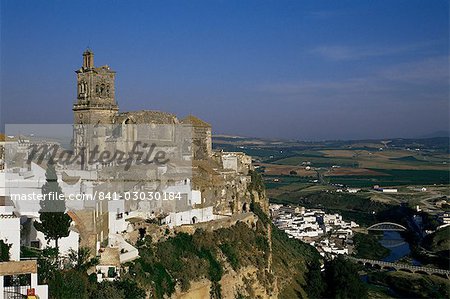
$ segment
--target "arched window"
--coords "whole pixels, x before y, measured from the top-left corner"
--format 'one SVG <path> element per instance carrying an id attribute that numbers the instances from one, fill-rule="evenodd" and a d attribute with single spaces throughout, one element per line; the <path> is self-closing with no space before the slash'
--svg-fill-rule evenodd
<path id="1" fill-rule="evenodd" d="M 101 84 L 100 89 L 100 95 L 103 96 L 105 95 L 105 85 L 103 84 Z"/>

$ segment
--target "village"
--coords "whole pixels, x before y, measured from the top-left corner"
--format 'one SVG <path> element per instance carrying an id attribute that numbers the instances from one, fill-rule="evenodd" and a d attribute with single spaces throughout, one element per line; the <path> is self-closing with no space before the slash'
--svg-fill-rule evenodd
<path id="1" fill-rule="evenodd" d="M 354 229 L 360 226 L 352 221 L 348 222 L 344 221 L 341 215 L 337 214 L 328 214 L 319 209 L 307 209 L 297 206 L 298 207 L 276 204 L 271 204 L 269 208 L 270 210 L 273 223 L 280 229 L 287 233 L 289 237 L 298 239 L 313 246 L 319 251 L 320 255 L 328 259 L 332 259 L 339 255 L 344 254 L 348 255 L 352 253 L 354 248 L 352 238 Z"/>
<path id="2" fill-rule="evenodd" d="M 199 227 L 216 228 L 233 226 L 238 220 L 250 223 L 255 221 L 253 214 L 249 213 L 251 197 L 258 202 L 258 194 L 249 192 L 250 173 L 253 169 L 251 157 L 241 152 L 212 151 L 211 125 L 191 115 L 181 120 L 171 113 L 146 110 L 131 112 L 118 112 L 114 91 L 114 72 L 108 66 L 94 67 L 93 52 L 88 49 L 83 54 L 83 66 L 76 71 L 78 91 L 76 102 L 73 106 L 75 124 L 47 126 L 33 125 L 22 127 L 19 135 L 10 130 L 0 137 L 0 241 L 2 257 L 0 265 L 0 299 L 16 298 L 14 296 L 37 296 L 41 299 L 47 299 L 49 295 L 48 285 L 38 279 L 38 254 L 49 248 L 56 248 L 58 252 L 57 260 L 60 268 L 72 267 L 69 256 L 77 256 L 83 252 L 89 257 L 99 261 L 87 270 L 89 275 L 95 274 L 97 282 L 118 280 L 123 270 L 123 264 L 139 259 L 139 252 L 135 245 L 138 239 L 159 234 L 149 229 L 150 224 L 156 225 L 158 231 L 167 232 L 182 231 L 192 233 Z M 56 198 L 63 202 L 45 213 L 57 213 L 68 222 L 67 233 L 62 236 L 49 236 L 42 228 L 43 198 L 52 201 Z M 141 149 L 150 143 L 155 151 L 154 159 L 160 153 L 168 154 L 163 163 L 141 163 L 142 154 L 138 151 L 133 152 L 139 145 Z M 67 138 L 72 141 L 73 151 L 64 147 L 60 140 L 49 138 L 52 129 L 56 129 L 67 128 Z M 130 163 L 124 165 L 110 157 L 129 151 Z M 67 154 L 87 158 L 73 161 L 52 159 L 52 152 L 59 157 Z M 53 191 L 43 194 L 48 187 Z M 105 153 L 110 156 L 105 163 Z M 101 152 L 90 151 L 94 148 Z"/>

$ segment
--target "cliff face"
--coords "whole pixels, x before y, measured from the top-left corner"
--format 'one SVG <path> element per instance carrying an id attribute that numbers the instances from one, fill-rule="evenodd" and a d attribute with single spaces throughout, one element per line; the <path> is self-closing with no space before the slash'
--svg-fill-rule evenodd
<path id="1" fill-rule="evenodd" d="M 245 266 L 237 267 L 235 258 L 230 258 L 230 254 L 226 248 L 223 254 L 228 255 L 225 259 L 225 267 L 223 275 L 218 283 L 220 290 L 217 297 L 233 299 L 236 298 L 279 298 L 279 293 L 277 283 L 277 279 L 274 275 L 272 268 L 272 227 L 268 218 L 269 202 L 266 196 L 264 187 L 261 176 L 257 173 L 251 171 L 249 174 L 250 180 L 247 191 L 247 196 L 245 196 L 250 198 L 249 207 L 253 212 L 256 208 L 259 213 L 259 217 L 255 215 L 257 221 L 247 225 L 252 229 L 251 235 L 256 236 L 256 243 L 263 243 L 262 251 L 257 250 L 261 245 L 253 247 L 247 254 L 254 256 L 260 255 L 261 259 L 254 260 L 244 263 Z M 203 279 L 191 283 L 189 290 L 182 292 L 179 287 L 171 298 L 206 298 L 209 296 L 214 297 L 214 285 L 209 279 Z M 251 238 L 240 239 L 238 236 L 237 242 L 251 244 Z M 238 252 L 237 255 L 243 254 Z M 244 229 L 241 225 L 240 229 Z"/>
<path id="2" fill-rule="evenodd" d="M 215 288 L 210 279 L 194 280 L 186 291 L 177 290 L 171 298 L 206 298 L 210 296 L 216 298 L 307 298 L 308 294 L 306 290 L 308 273 L 312 263 L 317 263 L 320 257 L 317 251 L 312 247 L 295 239 L 291 239 L 283 232 L 271 224 L 270 220 L 257 203 L 254 212 L 258 217 L 256 228 L 248 233 L 258 236 L 254 239 L 249 236 L 238 233 L 232 244 L 244 242 L 248 245 L 244 255 L 253 256 L 249 259 L 245 258 L 241 260 L 245 266 L 236 267 L 237 262 L 227 248 L 222 247 L 225 256 L 224 271 L 217 285 L 220 286 L 220 296 L 211 296 Z M 240 222 L 237 227 L 227 229 L 234 234 L 244 228 Z M 266 245 L 259 247 L 253 245 L 260 242 L 264 243 L 263 239 L 267 239 Z M 235 254 L 242 254 L 242 248 L 238 248 Z M 264 254 L 256 248 L 264 249 Z M 200 296 L 208 293 L 206 297 Z M 221 234 L 226 232 L 221 230 Z"/>
<path id="3" fill-rule="evenodd" d="M 155 241 L 149 234 L 144 240 L 137 241 L 140 258 L 129 267 L 129 272 L 142 288 L 146 289 L 149 297 L 154 298 L 282 298 L 308 297 L 305 291 L 305 275 L 310 261 L 317 258 L 318 253 L 310 246 L 288 237 L 285 233 L 273 226 L 268 215 L 268 203 L 261 177 L 256 173 L 250 173 L 252 180 L 246 191 L 251 198 L 249 208 L 252 212 L 234 215 L 225 223 L 213 222 L 180 228 L 175 231 L 166 230 L 166 236 Z"/>
<path id="4" fill-rule="evenodd" d="M 232 270 L 225 274 L 220 281 L 221 289 L 221 298 L 225 299 L 246 298 L 278 298 L 278 291 L 271 286 L 263 285 L 264 281 L 260 281 L 257 268 L 253 266 L 249 266 L 241 269 L 236 272 Z M 209 298 L 211 293 L 212 285 L 211 281 L 205 279 L 191 283 L 191 287 L 187 292 L 182 292 L 178 289 L 172 296 L 172 298 L 185 299 Z"/>
<path id="5" fill-rule="evenodd" d="M 267 229 L 260 220 L 254 221 L 245 221 L 248 217 L 232 226 L 219 228 L 215 230 L 207 230 L 199 228 L 191 232 L 180 232 L 174 235 L 169 232 L 169 237 L 158 242 L 153 242 L 150 236 L 138 242 L 140 258 L 130 265 L 129 273 L 144 289 L 148 290 L 148 295 L 153 298 L 163 298 L 167 296 L 174 298 L 206 298 L 199 295 L 207 293 L 210 298 L 237 298 L 242 297 L 253 298 L 258 296 L 262 298 L 277 298 L 276 280 L 270 268 L 270 240 L 267 236 Z M 253 216 L 249 212 L 247 216 Z"/>
<path id="6" fill-rule="evenodd" d="M 315 248 L 298 240 L 289 238 L 285 233 L 273 225 L 270 219 L 269 212 L 269 201 L 266 195 L 265 189 L 262 177 L 257 172 L 251 172 L 252 182 L 249 189 L 252 193 L 253 209 L 265 231 L 269 241 L 268 254 L 268 269 L 275 279 L 274 284 L 277 298 L 307 298 L 308 295 L 305 289 L 307 285 L 306 281 L 306 277 L 311 268 L 311 265 L 315 265 L 319 264 L 320 256 Z"/>

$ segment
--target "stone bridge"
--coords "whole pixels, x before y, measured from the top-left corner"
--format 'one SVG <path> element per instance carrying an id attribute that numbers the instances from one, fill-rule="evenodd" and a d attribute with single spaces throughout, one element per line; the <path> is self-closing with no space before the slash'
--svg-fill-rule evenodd
<path id="1" fill-rule="evenodd" d="M 417 266 L 399 263 L 395 263 L 376 260 L 364 259 L 356 258 L 347 256 L 347 258 L 356 262 L 363 265 L 373 267 L 379 267 L 380 269 L 384 269 L 398 271 L 402 271 L 412 273 L 417 273 L 431 275 L 435 275 L 443 277 L 450 279 L 450 271 L 442 269 Z"/>

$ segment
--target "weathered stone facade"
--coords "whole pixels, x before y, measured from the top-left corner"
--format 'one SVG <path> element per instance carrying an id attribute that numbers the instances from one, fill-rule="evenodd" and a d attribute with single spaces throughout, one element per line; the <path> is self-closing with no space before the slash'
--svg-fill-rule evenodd
<path id="1" fill-rule="evenodd" d="M 192 155 L 195 160 L 208 160 L 212 153 L 211 125 L 191 115 L 180 121 L 174 114 L 157 111 L 145 110 L 130 112 L 120 112 L 115 97 L 115 72 L 108 66 L 94 67 L 94 53 L 88 49 L 83 54 L 83 65 L 77 72 L 77 100 L 73 107 L 74 115 L 74 146 L 76 154 L 83 147 L 87 148 L 97 145 L 107 149 L 107 137 L 114 136 L 115 147 L 122 145 L 121 150 L 127 150 L 126 143 L 133 143 L 137 138 L 136 128 L 140 125 L 164 125 L 157 128 L 159 132 L 170 130 L 170 126 L 174 126 L 172 134 L 169 132 L 158 141 L 179 142 L 175 130 L 176 125 L 183 126 L 191 129 Z M 101 128 L 97 129 L 96 133 L 86 131 L 90 129 L 85 125 L 96 126 L 102 125 L 105 132 L 101 132 Z M 94 139 L 86 140 L 87 136 L 99 136 Z"/>
<path id="2" fill-rule="evenodd" d="M 97 144 L 102 148 L 112 151 L 119 149 L 127 152 L 135 140 L 142 140 L 142 135 L 139 131 L 139 125 L 147 125 L 149 129 L 163 124 L 164 129 L 158 131 L 159 144 L 168 144 L 164 151 L 172 155 L 174 159 L 185 159 L 185 153 L 175 153 L 169 144 L 175 142 L 179 145 L 179 134 L 175 128 L 180 127 L 189 129 L 191 133 L 189 149 L 192 156 L 192 188 L 201 191 L 202 206 L 214 206 L 215 212 L 229 214 L 249 211 L 251 198 L 248 186 L 251 179 L 248 174 L 252 167 L 251 158 L 243 153 L 226 153 L 222 152 L 214 153 L 212 149 L 212 142 L 211 125 L 191 114 L 180 121 L 174 114 L 157 111 L 145 110 L 130 112 L 120 112 L 115 96 L 115 72 L 108 66 L 94 67 L 94 53 L 87 49 L 83 54 L 83 65 L 77 72 L 77 100 L 73 107 L 75 128 L 74 133 L 74 143 L 75 149 Z M 95 140 L 82 140 L 86 133 L 86 125 L 90 125 L 95 127 Z"/>
<path id="3" fill-rule="evenodd" d="M 190 115 L 181 121 L 185 125 L 192 127 L 192 131 L 193 155 L 195 160 L 206 160 L 210 158 L 212 154 L 212 140 L 211 125 L 192 115 Z"/>
<path id="4" fill-rule="evenodd" d="M 119 109 L 115 99 L 115 72 L 107 65 L 99 67 L 94 67 L 94 55 L 92 51 L 88 49 L 83 54 L 83 64 L 81 68 L 76 71 L 77 77 L 77 100 L 73 107 L 75 120 L 74 121 L 75 124 L 111 124 L 113 118 L 117 113 Z"/>

